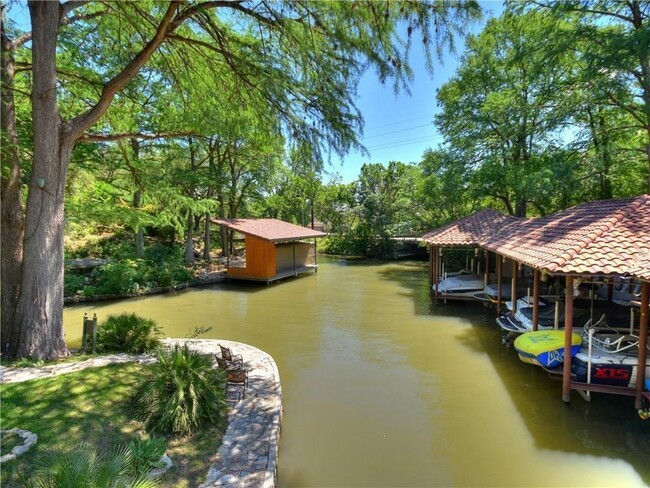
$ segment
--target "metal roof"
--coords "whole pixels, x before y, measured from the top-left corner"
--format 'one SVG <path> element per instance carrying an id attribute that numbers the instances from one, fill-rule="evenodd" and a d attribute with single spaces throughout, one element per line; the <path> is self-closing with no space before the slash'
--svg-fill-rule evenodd
<path id="1" fill-rule="evenodd" d="M 276 219 L 211 219 L 213 223 L 226 227 L 240 233 L 255 236 L 273 242 L 292 241 L 301 239 L 323 237 L 328 234 L 306 227 L 300 226 Z"/>

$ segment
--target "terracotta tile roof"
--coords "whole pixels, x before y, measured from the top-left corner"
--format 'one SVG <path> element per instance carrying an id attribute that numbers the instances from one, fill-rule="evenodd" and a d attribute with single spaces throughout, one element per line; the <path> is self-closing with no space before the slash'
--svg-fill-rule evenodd
<path id="1" fill-rule="evenodd" d="M 478 245 L 497 232 L 505 225 L 518 220 L 517 218 L 506 215 L 491 209 L 485 209 L 471 215 L 446 225 L 428 233 L 423 236 L 423 240 L 430 245 L 448 246 L 459 245 Z"/>
<path id="2" fill-rule="evenodd" d="M 481 243 L 483 247 L 530 266 L 554 273 L 599 274 L 629 274 L 645 279 L 650 278 L 650 195 L 643 195 L 638 197 L 616 200 L 595 201 L 579 205 L 548 216 L 511 223 Z"/>
<path id="3" fill-rule="evenodd" d="M 300 226 L 276 219 L 212 219 L 213 223 L 224 226 L 241 233 L 255 236 L 273 242 L 290 241 L 308 238 L 324 237 L 328 234 L 305 227 Z"/>
<path id="4" fill-rule="evenodd" d="M 650 282 L 650 249 L 644 254 L 640 254 L 635 261 L 631 274 L 639 278 Z"/>

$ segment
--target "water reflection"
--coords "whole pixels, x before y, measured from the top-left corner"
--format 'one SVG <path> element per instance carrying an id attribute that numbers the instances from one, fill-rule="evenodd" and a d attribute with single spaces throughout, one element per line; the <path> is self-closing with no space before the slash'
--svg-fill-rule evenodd
<path id="1" fill-rule="evenodd" d="M 540 369 L 519 362 L 514 351 L 503 346 L 492 312 L 481 306 L 453 303 L 434 305 L 427 287 L 426 263 L 345 262 L 321 259 L 320 273 L 269 286 L 231 284 L 109 304 L 73 307 L 65 311 L 66 328 L 72 342 L 79 339 L 82 312 L 97 313 L 101 321 L 107 314 L 130 311 L 158 320 L 168 336 L 186 337 L 194 326 L 214 326 L 208 337 L 245 341 L 270 353 L 278 362 L 284 394 L 284 414 L 279 469 L 279 486 L 639 486 L 650 482 L 650 422 L 638 420 L 631 399 L 595 394 L 590 405 L 575 397 L 569 407 L 560 401 L 561 384 L 548 379 Z"/>

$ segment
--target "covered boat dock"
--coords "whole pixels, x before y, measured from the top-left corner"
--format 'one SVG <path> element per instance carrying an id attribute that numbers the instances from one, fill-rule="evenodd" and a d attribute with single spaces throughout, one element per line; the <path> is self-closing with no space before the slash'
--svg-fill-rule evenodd
<path id="1" fill-rule="evenodd" d="M 422 238 L 429 248 L 429 283 L 432 287 L 435 299 L 472 299 L 472 297 L 455 295 L 451 293 L 439 292 L 438 287 L 439 281 L 446 278 L 449 271 L 442 253 L 455 249 L 467 249 L 473 256 L 466 265 L 467 271 L 474 272 L 483 280 L 484 286 L 489 283 L 491 272 L 490 267 L 491 257 L 488 250 L 483 249 L 483 268 L 478 254 L 481 244 L 505 226 L 519 220 L 515 217 L 509 216 L 492 209 L 484 209 L 459 220 L 448 224 L 425 234 Z M 500 284 L 502 280 L 502 271 L 501 262 L 497 260 L 496 265 L 497 283 Z M 499 296 L 501 296 L 499 284 Z"/>
<path id="2" fill-rule="evenodd" d="M 650 275 L 650 194 L 632 198 L 589 202 L 543 217 L 499 222 L 490 211 L 481 217 L 481 212 L 425 235 L 425 239 L 432 247 L 430 280 L 436 280 L 437 246 L 444 245 L 445 234 L 453 235 L 456 243 L 463 238 L 462 229 L 469 232 L 473 239 L 472 244 L 497 255 L 497 269 L 504 258 L 512 261 L 512 302 L 516 304 L 518 269 L 526 266 L 533 270 L 533 330 L 537 330 L 540 289 L 540 282 L 549 276 L 561 277 L 565 283 L 564 311 L 565 319 L 565 351 L 571 350 L 571 338 L 574 322 L 574 302 L 575 289 L 581 281 L 606 283 L 611 297 L 614 279 L 635 279 L 641 284 L 638 330 L 639 337 L 636 385 L 625 387 L 575 381 L 571 371 L 571 361 L 565 361 L 562 370 L 562 400 L 569 402 L 571 389 L 583 392 L 599 392 L 635 396 L 635 406 L 640 409 L 643 403 L 647 353 Z M 480 225 L 477 231 L 467 224 L 482 219 L 493 228 L 483 231 Z"/>
<path id="3" fill-rule="evenodd" d="M 267 283 L 309 272 L 316 272 L 318 268 L 316 253 L 316 239 L 328 235 L 323 232 L 300 226 L 276 219 L 213 219 L 212 222 L 244 236 L 245 249 L 243 258 L 232 259 L 227 250 L 226 277 L 231 279 L 255 281 Z M 223 246 L 226 251 L 229 246 L 227 241 Z"/>

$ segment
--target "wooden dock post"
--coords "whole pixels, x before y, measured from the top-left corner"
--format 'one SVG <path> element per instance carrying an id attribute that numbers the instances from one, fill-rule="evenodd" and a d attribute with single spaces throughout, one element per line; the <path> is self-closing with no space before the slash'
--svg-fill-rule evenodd
<path id="1" fill-rule="evenodd" d="M 536 269 L 534 270 L 533 289 L 533 307 L 532 328 L 533 332 L 538 330 L 539 313 L 539 295 L 540 275 L 540 271 Z"/>
<path id="2" fill-rule="evenodd" d="M 502 277 L 503 257 L 497 254 L 497 314 L 500 314 L 501 310 L 501 303 L 502 281 Z"/>
<path id="3" fill-rule="evenodd" d="M 514 259 L 512 262 L 512 272 L 513 274 L 511 284 L 511 297 L 513 314 L 517 312 L 517 304 L 518 296 L 517 290 L 518 286 L 519 268 L 518 264 Z"/>
<path id="4" fill-rule="evenodd" d="M 571 379 L 571 359 L 572 337 L 573 313 L 573 286 L 574 280 L 573 276 L 566 276 L 566 287 L 565 291 L 566 295 L 565 312 L 565 338 L 564 351 L 563 374 L 562 400 L 566 403 L 570 403 Z"/>
<path id="5" fill-rule="evenodd" d="M 648 333 L 648 314 L 650 287 L 650 283 L 645 281 L 642 283 L 641 298 L 641 306 L 639 330 L 638 360 L 637 369 L 637 379 L 635 403 L 635 408 L 639 409 L 643 407 L 643 394 L 645 383 L 645 374 L 647 353 Z"/>
<path id="6" fill-rule="evenodd" d="M 438 246 L 433 246 L 433 276 L 434 296 L 434 300 L 437 304 L 438 296 L 438 289 L 439 267 L 439 250 Z"/>
<path id="7" fill-rule="evenodd" d="M 93 319 L 88 319 L 87 313 L 84 313 L 83 320 L 82 343 L 82 353 L 86 355 L 86 350 L 89 346 L 87 341 L 92 340 L 92 354 L 96 354 L 97 330 L 97 317 L 96 312 L 93 316 Z"/>

